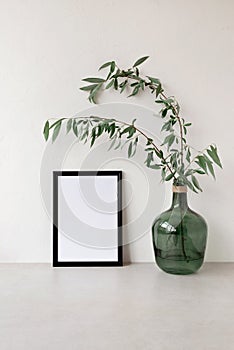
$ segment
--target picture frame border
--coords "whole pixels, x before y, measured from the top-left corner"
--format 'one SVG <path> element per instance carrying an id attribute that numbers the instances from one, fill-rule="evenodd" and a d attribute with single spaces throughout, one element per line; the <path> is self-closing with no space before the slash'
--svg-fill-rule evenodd
<path id="1" fill-rule="evenodd" d="M 82 267 L 101 266 L 123 266 L 123 258 L 122 235 L 122 170 L 63 170 L 59 171 L 55 170 L 53 173 L 53 237 L 53 248 L 52 267 Z M 118 257 L 117 261 L 59 261 L 58 258 L 58 208 L 58 181 L 60 176 L 117 176 L 117 205 L 118 211 L 117 215 L 118 247 Z"/>

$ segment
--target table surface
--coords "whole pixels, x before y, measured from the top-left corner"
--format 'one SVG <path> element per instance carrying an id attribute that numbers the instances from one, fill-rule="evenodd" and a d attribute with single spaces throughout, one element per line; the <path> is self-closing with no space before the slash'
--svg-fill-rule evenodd
<path id="1" fill-rule="evenodd" d="M 85 350 L 89 349 L 100 350 L 110 349 L 143 350 L 154 349 L 161 350 L 191 350 L 196 349 L 203 350 L 234 350 L 234 263 L 206 263 L 202 269 L 196 274 L 187 276 L 178 276 L 166 274 L 161 271 L 153 264 L 131 264 L 123 267 L 61 268 L 53 269 L 47 264 L 0 264 L 0 350 L 38 350 L 48 349 L 67 350 L 74 349 Z"/>

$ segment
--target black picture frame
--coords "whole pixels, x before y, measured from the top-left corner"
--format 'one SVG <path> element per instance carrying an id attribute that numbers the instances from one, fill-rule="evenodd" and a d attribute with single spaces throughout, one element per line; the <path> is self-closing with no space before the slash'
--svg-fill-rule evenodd
<path id="1" fill-rule="evenodd" d="M 89 170 L 91 171 L 71 170 L 63 170 L 59 171 L 53 171 L 53 252 L 52 267 L 70 267 L 93 266 L 123 266 L 122 234 L 122 170 L 103 170 L 97 171 Z M 116 247 L 117 251 L 117 259 L 112 260 L 94 261 L 79 261 L 79 257 L 77 257 L 77 260 L 67 261 L 60 261 L 58 256 L 59 240 L 59 197 L 58 199 L 59 191 L 59 181 L 60 177 L 77 177 L 93 176 L 116 177 L 117 181 L 117 211 L 116 215 L 117 225 L 117 238 L 118 246 Z"/>

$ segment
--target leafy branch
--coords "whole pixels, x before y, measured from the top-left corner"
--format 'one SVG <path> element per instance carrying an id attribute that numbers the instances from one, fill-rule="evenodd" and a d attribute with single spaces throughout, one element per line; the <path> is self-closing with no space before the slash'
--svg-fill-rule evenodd
<path id="1" fill-rule="evenodd" d="M 66 122 L 66 130 L 68 134 L 72 130 L 74 134 L 78 139 L 80 141 L 85 143 L 90 139 L 90 147 L 92 147 L 96 141 L 102 134 L 106 133 L 111 141 L 109 149 L 113 148 L 116 150 L 127 145 L 128 145 L 128 158 L 135 156 L 140 135 L 145 141 L 147 156 L 145 162 L 146 166 L 152 169 L 162 169 L 162 173 L 166 175 L 167 170 L 171 175 L 163 176 L 163 180 L 168 181 L 172 178 L 176 179 L 174 172 L 171 168 L 170 164 L 165 157 L 163 151 L 154 143 L 153 139 L 149 138 L 141 129 L 135 126 L 136 119 L 133 120 L 131 124 L 114 119 L 102 118 L 95 116 L 91 116 L 89 117 L 65 118 L 60 119 L 53 123 L 50 123 L 50 120 L 47 120 L 44 127 L 44 135 L 46 142 L 48 139 L 52 130 L 52 142 L 54 142 L 58 136 L 62 123 Z M 159 163 L 155 163 L 157 159 Z"/>
<path id="2" fill-rule="evenodd" d="M 140 75 L 139 66 L 147 60 L 148 55 L 139 59 L 129 68 L 124 70 L 119 68 L 115 61 L 110 61 L 103 64 L 98 70 L 108 69 L 107 74 L 105 78 L 99 77 L 89 77 L 82 80 L 87 84 L 80 89 L 88 93 L 88 98 L 91 103 L 96 103 L 98 96 L 101 92 L 112 88 L 122 94 L 127 89 L 130 93 L 127 97 L 132 97 L 149 90 L 153 94 L 155 103 L 161 105 L 160 115 L 164 121 L 161 130 L 165 137 L 161 145 L 156 145 L 153 139 L 147 136 L 140 128 L 135 126 L 135 119 L 131 124 L 113 119 L 95 117 L 95 116 L 76 118 L 63 118 L 51 123 L 47 121 L 44 128 L 44 136 L 47 141 L 53 128 L 52 141 L 54 142 L 60 131 L 62 124 L 66 121 L 66 126 L 67 132 L 73 131 L 74 135 L 81 141 L 86 142 L 90 139 L 91 148 L 95 142 L 102 134 L 106 133 L 111 142 L 110 148 L 116 149 L 128 145 L 128 156 L 129 158 L 135 155 L 140 136 L 146 140 L 146 146 L 145 150 L 147 154 L 145 162 L 146 166 L 152 169 L 160 169 L 161 173 L 162 181 L 168 181 L 173 179 L 174 184 L 181 184 L 186 185 L 195 192 L 202 191 L 196 176 L 198 175 L 211 174 L 215 179 L 214 164 L 222 168 L 216 145 L 210 145 L 203 151 L 193 156 L 194 150 L 187 142 L 186 137 L 189 128 L 192 124 L 180 116 L 180 107 L 174 96 L 167 96 L 159 79 L 149 76 L 144 76 Z"/>

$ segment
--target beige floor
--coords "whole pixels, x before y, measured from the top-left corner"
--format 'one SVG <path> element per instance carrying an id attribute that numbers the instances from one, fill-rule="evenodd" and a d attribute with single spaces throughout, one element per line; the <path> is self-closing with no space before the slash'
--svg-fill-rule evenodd
<path id="1" fill-rule="evenodd" d="M 234 264 L 213 264 L 205 264 L 203 269 L 197 274 L 188 276 L 175 276 L 162 273 L 152 264 L 141 264 L 129 265 L 122 268 L 85 268 L 51 269 L 49 265 L 44 264 L 26 265 L 0 265 L 0 350 L 51 350 L 55 349 L 74 350 L 92 349 L 99 350 L 113 350 L 117 349 L 136 350 L 194 350 L 230 350 L 234 350 Z"/>

